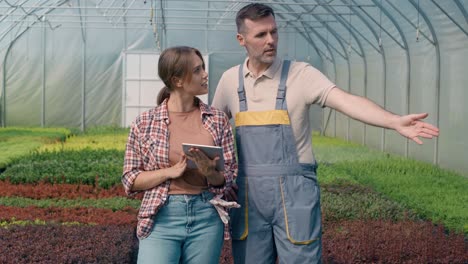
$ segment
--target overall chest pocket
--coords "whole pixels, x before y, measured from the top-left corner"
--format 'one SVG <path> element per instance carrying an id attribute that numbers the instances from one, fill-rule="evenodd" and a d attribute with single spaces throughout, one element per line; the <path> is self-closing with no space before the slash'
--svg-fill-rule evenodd
<path id="1" fill-rule="evenodd" d="M 238 127 L 236 133 L 236 140 L 239 147 L 238 151 L 239 164 L 277 164 L 282 163 L 283 157 L 284 142 L 283 130 L 280 125 L 264 125 L 262 126 L 252 126 Z"/>

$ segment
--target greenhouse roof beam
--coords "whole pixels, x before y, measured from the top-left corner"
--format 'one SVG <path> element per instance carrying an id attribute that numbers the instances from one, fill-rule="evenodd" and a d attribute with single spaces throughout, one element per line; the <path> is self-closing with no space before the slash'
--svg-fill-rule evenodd
<path id="1" fill-rule="evenodd" d="M 326 54 L 319 48 L 318 47 L 312 39 L 308 33 L 310 32 L 296 32 L 298 33 L 306 39 L 308 43 L 312 45 L 314 48 L 316 52 L 321 58 L 323 61 L 323 58 L 325 58 L 330 61 L 334 61 L 334 59 L 327 56 L 329 55 Z"/>
<path id="2" fill-rule="evenodd" d="M 80 15 L 76 14 L 49 14 L 48 16 L 49 18 L 60 17 L 96 17 L 100 18 L 104 16 L 101 14 L 84 14 Z M 166 14 L 165 18 L 168 19 L 182 19 L 180 18 L 189 19 L 193 19 L 210 20 L 219 19 L 215 17 L 188 16 L 167 16 Z M 124 17 L 129 18 L 141 18 L 146 20 L 144 21 L 147 21 L 148 15 L 128 15 L 128 14 Z M 291 22 L 291 20 L 285 19 L 276 19 L 276 22 L 285 23 Z M 311 23 L 318 22 L 316 23 L 320 22 L 315 20 L 314 21 L 310 20 L 294 20 L 297 22 L 307 22 Z M 19 16 L 23 17 L 23 15 L 17 14 L 12 14 L 8 16 L 11 17 L 19 17 Z M 218 18 L 225 20 L 229 19 L 231 22 L 234 18 Z M 324 21 L 330 23 L 338 22 L 335 20 L 330 20 L 328 21 Z M 344 16 L 350 14 L 341 13 L 343 14 L 337 14 Z M 0 23 L 4 18 L 5 20 L 5 15 L 3 18 L 0 18 Z M 329 13 L 323 13 L 320 15 L 324 15 Z M 231 25 L 235 25 L 233 22 Z M 187 24 L 191 24 L 190 22 Z M 219 25 L 223 25 L 225 24 L 221 24 Z"/>
<path id="3" fill-rule="evenodd" d="M 305 27 L 310 28 L 315 35 L 317 35 L 323 42 L 323 37 L 312 27 L 306 24 L 304 24 Z M 333 46 L 331 46 L 336 52 L 346 60 L 347 60 L 347 55 L 343 55 L 340 51 Z M 293 10 L 288 5 L 284 4 L 282 4 L 283 7 L 289 11 Z M 341 42 L 338 38 L 339 37 L 335 36 L 342 47 L 344 50 L 344 48 Z M 313 10 L 313 9 L 309 11 L 308 12 L 314 11 Z M 295 14 L 297 15 L 298 13 L 296 12 Z M 302 5 L 301 7 L 303 8 Z M 280 14 L 279 16 L 281 16 Z"/>
<path id="4" fill-rule="evenodd" d="M 3 0 L 6 4 L 12 8 L 16 9 L 15 10 L 19 8 L 20 9 L 25 13 L 28 13 L 23 9 L 23 5 L 29 0 L 22 1 L 24 2 L 18 5 L 15 5 L 8 2 L 8 0 Z"/>
<path id="5" fill-rule="evenodd" d="M 33 13 L 34 9 L 32 8 L 28 11 L 25 10 L 23 5 L 30 0 L 26 0 L 22 2 L 22 3 L 18 5 L 14 5 L 10 4 L 7 0 L 4 0 L 7 5 L 11 7 L 8 8 L 9 12 L 9 13 L 5 15 L 1 18 L 0 22 L 3 22 L 7 17 L 12 16 L 12 13 L 18 9 L 20 9 L 24 14 L 18 15 L 22 17 L 22 18 L 26 18 L 27 16 L 34 15 L 39 19 L 39 17 Z M 8 31 L 7 33 L 17 25 L 12 25 L 12 28 L 10 29 L 5 30 Z"/>
<path id="6" fill-rule="evenodd" d="M 339 34 L 338 33 L 334 36 L 340 39 L 345 43 L 348 43 L 349 47 L 353 50 L 356 52 L 355 53 L 361 57 L 365 56 L 364 55 L 361 47 L 361 51 L 359 51 L 352 45 L 351 44 L 351 43 Z M 350 33 L 352 34 L 355 39 L 357 37 L 353 34 L 355 33 Z M 328 30 L 330 30 L 330 27 L 327 27 Z M 357 43 L 357 40 L 356 41 Z"/>
<path id="7" fill-rule="evenodd" d="M 456 26 L 466 34 L 464 35 L 468 35 L 468 33 L 454 18 L 438 4 L 436 1 L 432 0 L 430 1 L 443 12 Z M 465 18 L 466 20 L 466 17 Z"/>
<path id="8" fill-rule="evenodd" d="M 136 0 L 133 0 L 130 4 L 125 10 L 123 14 L 121 15 L 115 23 L 116 24 L 118 24 L 122 19 L 128 12 L 130 7 L 134 4 Z"/>
<path id="9" fill-rule="evenodd" d="M 349 39 L 348 43 L 349 47 L 355 51 L 361 58 L 364 58 L 365 56 L 362 46 L 360 42 L 354 32 L 353 28 L 349 27 L 350 26 L 351 26 L 348 21 L 347 21 L 340 16 L 335 14 L 336 9 L 332 7 L 326 7 L 328 6 L 324 7 L 327 10 L 338 19 L 338 22 L 344 26 L 353 37 L 358 45 L 360 50 L 361 51 L 357 51 L 351 43 L 351 39 Z M 322 0 L 317 0 L 320 1 Z"/>
<path id="10" fill-rule="evenodd" d="M 460 0 L 454 0 L 459 9 L 462 13 L 465 19 L 465 21 L 468 25 L 468 14 L 462 3 L 461 4 Z"/>
<path id="11" fill-rule="evenodd" d="M 192 8 L 164 8 L 164 11 L 180 11 L 199 12 L 203 12 L 207 11 L 215 13 L 220 12 L 230 12 L 237 13 L 238 10 L 214 9 L 210 8 L 200 8 L 196 9 Z M 64 10 L 68 9 L 72 10 L 75 9 L 94 9 L 92 10 L 103 9 L 98 6 L 84 6 L 80 7 L 70 6 L 64 6 L 50 5 L 46 6 L 42 5 L 37 5 L 25 6 L 23 5 L 24 8 L 46 8 L 44 7 L 60 10 L 64 9 Z M 275 15 L 280 14 L 308 14 L 308 12 L 298 12 L 294 11 L 288 12 L 275 11 Z M 129 10 L 134 11 L 147 11 L 149 8 L 134 7 Z M 112 10 L 124 10 L 127 8 L 121 7 L 108 7 L 105 9 Z M 8 7 L 0 7 L 0 10 L 6 8 Z M 155 8 L 155 10 L 161 10 L 161 8 Z M 361 5 L 357 5 L 357 7 L 361 7 Z M 318 14 L 323 14 L 322 12 Z M 374 7 L 376 6 L 371 6 Z"/>
<path id="12" fill-rule="evenodd" d="M 390 1 L 386 2 L 403 17 L 414 29 L 418 29 L 418 26 L 416 25 L 406 16 L 392 3 Z M 425 38 L 433 45 L 435 45 L 435 42 L 431 39 L 420 29 L 419 30 L 420 34 Z M 418 10 L 417 12 L 419 12 Z"/>
<path id="13" fill-rule="evenodd" d="M 105 26 L 93 25 L 94 26 L 87 25 L 86 28 L 89 29 L 107 29 L 111 30 L 120 29 L 126 29 L 149 30 L 153 30 L 148 23 L 129 23 L 129 25 L 135 25 L 133 26 L 125 26 L 109 25 Z M 201 27 L 196 28 L 182 27 L 166 27 L 167 30 L 196 30 L 205 31 L 203 30 L 210 31 L 227 31 L 231 32 L 234 30 L 231 28 L 227 29 L 217 28 L 218 29 Z M 314 32 L 311 30 L 300 30 L 302 29 L 296 30 L 292 28 L 290 29 L 281 29 L 280 32 L 289 33 L 307 33 Z M 72 25 L 60 25 L 60 28 L 67 29 L 75 29 L 82 27 L 79 25 L 74 26 Z M 43 25 L 34 24 L 36 25 L 28 25 L 27 28 L 36 28 L 43 27 Z M 144 27 L 137 25 L 145 25 Z M 78 22 L 74 24 L 79 24 Z M 54 29 L 57 27 L 53 28 Z M 306 27 L 309 28 L 311 27 Z M 322 28 L 324 27 L 319 27 Z"/>
<path id="14" fill-rule="evenodd" d="M 335 47 L 328 42 L 328 46 L 327 43 L 327 42 L 314 28 L 307 25 L 304 25 L 307 27 L 311 29 L 312 33 L 313 33 L 319 37 L 319 39 L 326 45 L 324 46 L 330 47 L 338 54 L 343 58 L 343 59 L 348 60 L 348 56 L 342 53 Z M 337 42 L 342 46 L 343 50 L 345 50 L 343 44 L 342 44 L 340 39 L 335 35 L 335 39 L 336 37 L 338 41 Z"/>
<path id="15" fill-rule="evenodd" d="M 377 33 L 373 27 L 371 25 L 367 19 L 365 19 L 361 13 L 357 11 L 358 10 L 354 7 L 351 7 L 352 10 L 356 15 L 367 27 L 374 36 L 377 42 L 379 38 Z M 383 47 L 384 46 L 379 46 L 378 51 L 382 56 L 385 63 L 385 53 Z M 346 0 L 341 0 L 342 2 Z"/>
<path id="16" fill-rule="evenodd" d="M 380 23 L 373 18 L 368 12 L 361 7 L 358 8 L 376 25 L 392 39 L 396 42 L 395 43 L 403 49 L 406 49 L 406 47 L 402 44 L 391 34 L 384 28 L 380 25 Z"/>
<path id="17" fill-rule="evenodd" d="M 313 40 L 310 36 L 308 31 L 299 31 L 299 30 L 296 26 L 296 32 L 297 32 L 305 38 L 314 48 L 319 56 L 323 55 L 322 54 L 328 59 L 331 59 L 319 49 Z M 283 14 L 274 13 L 276 14 L 283 19 L 285 19 L 284 18 Z M 303 22 L 301 22 L 303 28 L 307 27 L 305 26 L 307 25 Z M 302 16 L 302 14 L 299 16 L 298 17 Z M 314 6 L 314 8 L 312 10 L 316 8 Z"/>
<path id="18" fill-rule="evenodd" d="M 317 53 L 321 58 L 323 61 L 323 58 L 327 59 L 327 60 L 335 62 L 334 61 L 334 57 L 333 57 L 331 52 L 329 50 L 330 55 L 331 55 L 330 57 L 319 48 L 313 40 L 310 35 L 309 32 L 299 32 L 298 30 L 298 33 L 304 37 L 307 41 L 309 43 L 313 46 Z M 306 27 L 305 22 L 301 22 L 303 27 Z M 328 46 L 327 49 L 329 49 Z"/>
<path id="19" fill-rule="evenodd" d="M 397 30 L 400 36 L 403 43 L 403 47 L 401 47 L 405 50 L 408 50 L 408 46 L 405 35 L 404 34 L 397 20 L 389 13 L 387 9 L 382 6 L 382 4 L 377 2 L 377 0 L 372 0 L 379 8 L 390 20 L 393 24 Z M 381 28 L 381 25 L 380 26 Z M 408 55 L 409 57 L 409 54 Z"/>
<path id="20" fill-rule="evenodd" d="M 380 53 L 381 52 L 379 48 L 373 44 L 371 40 L 370 40 L 361 32 L 352 25 L 345 19 L 342 18 L 342 19 L 347 25 L 347 27 L 349 27 L 355 32 L 371 46 L 375 50 Z"/>
<path id="21" fill-rule="evenodd" d="M 203 22 L 196 23 L 174 22 L 166 22 L 165 25 L 186 25 L 188 26 L 195 25 L 214 26 L 218 24 L 210 23 L 201 23 Z M 55 23 L 59 24 L 60 23 L 81 24 L 81 21 L 77 20 L 55 20 L 47 19 L 47 22 L 51 23 Z M 142 25 L 146 24 L 150 25 L 151 24 L 147 21 L 126 21 L 125 24 Z M 92 21 L 86 20 L 87 24 L 103 24 L 103 21 L 93 20 Z M 13 22 L 17 23 L 24 22 L 24 19 L 8 19 L 10 20 L 6 20 L 6 22 Z M 235 27 L 235 25 L 233 24 L 225 24 L 223 25 L 217 25 L 220 26 L 231 27 Z M 310 27 L 319 28 L 323 28 L 323 26 L 307 26 Z M 113 23 L 113 25 L 117 25 L 121 21 L 116 21 L 118 22 Z M 304 26 L 296 26 L 296 25 L 293 27 L 301 28 Z M 287 27 L 281 27 L 284 29 Z"/>
<path id="22" fill-rule="evenodd" d="M 342 43 L 340 38 L 336 32 L 328 30 L 331 28 L 329 27 L 327 27 L 328 31 L 335 37 L 337 41 L 340 45 L 344 52 L 344 54 L 340 52 L 337 48 L 332 45 L 331 44 L 332 49 L 336 51 L 343 59 L 348 60 L 348 56 L 344 47 L 343 43 Z M 302 5 L 301 7 L 307 12 L 298 12 L 301 14 L 305 14 L 310 13 L 310 15 L 314 16 L 317 20 L 321 20 L 318 18 L 312 13 L 311 12 L 315 9 L 315 7 L 310 10 L 305 9 Z M 312 32 L 316 35 L 323 41 L 323 37 L 320 34 L 320 33 L 315 30 L 312 26 L 307 24 L 306 27 L 312 29 Z M 291 8 L 289 6 L 285 5 L 286 9 L 288 9 L 290 12 Z M 323 26 L 325 24 L 321 22 Z"/>
<path id="23" fill-rule="evenodd" d="M 221 16 L 216 18 L 217 19 L 216 24 L 217 25 L 221 23 L 221 20 L 228 19 L 232 20 L 234 18 L 232 17 L 233 13 L 229 11 L 231 11 L 237 8 L 237 6 L 238 8 L 240 3 L 231 2 L 230 4 L 225 10 Z M 207 17 L 207 20 L 211 18 Z M 216 27 L 217 26 L 213 27 L 216 28 Z"/>
<path id="24" fill-rule="evenodd" d="M 349 58 L 346 52 L 346 50 L 344 46 L 340 40 L 342 40 L 345 42 L 346 42 L 341 36 L 340 34 L 336 32 L 333 28 L 329 27 L 327 27 L 328 31 L 335 36 L 343 50 L 346 55 L 339 53 L 346 61 Z M 322 25 L 326 24 L 324 23 L 323 23 L 321 18 L 316 15 L 312 13 L 310 15 L 314 16 L 317 20 L 321 22 Z M 361 55 L 357 50 L 355 50 L 358 55 L 362 57 L 362 53 Z M 301 6 L 302 8 L 306 10 L 305 7 Z M 333 14 L 330 15 L 332 15 L 335 17 L 337 17 Z M 335 50 L 338 52 L 336 49 Z"/>
<path id="25" fill-rule="evenodd" d="M 315 42 L 310 35 L 310 31 L 306 31 L 304 32 L 299 32 L 314 48 L 317 53 L 321 58 L 323 61 L 323 57 L 329 61 L 333 62 L 333 66 L 335 71 L 335 75 L 336 75 L 336 71 L 335 58 L 328 45 L 324 45 L 327 49 L 330 56 L 329 56 L 320 49 L 315 43 Z M 296 17 L 297 21 L 301 21 L 302 27 L 306 28 L 306 23 L 299 19 L 303 16 L 301 15 L 303 15 L 307 14 L 303 12 L 298 16 Z M 314 11 L 318 6 L 315 6 L 311 9 L 306 13 L 310 13 Z M 333 1 L 334 0 L 330 0 L 329 3 Z M 326 25 L 327 29 L 328 31 L 328 25 Z M 323 13 L 328 15 L 328 11 L 327 13 Z M 330 22 L 332 21 L 328 21 L 326 22 Z M 313 13 L 316 14 L 318 13 Z M 311 31 L 314 32 L 316 31 Z"/>
<path id="26" fill-rule="evenodd" d="M 327 59 L 331 61 L 334 61 L 333 53 L 331 52 L 330 51 L 328 46 L 327 49 L 328 49 L 331 56 L 331 58 L 329 58 L 326 54 L 321 51 L 311 37 L 309 33 L 309 31 L 299 31 L 297 27 L 296 29 L 296 32 L 303 36 L 306 41 L 313 46 L 317 53 L 321 58 L 323 61 L 323 56 Z M 303 28 L 304 27 L 306 26 L 304 22 L 301 22 Z M 282 18 L 284 18 L 282 14 L 277 15 Z M 312 11 L 317 7 L 313 7 L 311 11 Z M 299 19 L 302 15 L 302 14 L 298 16 Z M 335 71 L 336 73 L 336 69 L 335 67 Z"/>
<path id="27" fill-rule="evenodd" d="M 33 25 L 41 21 L 37 20 L 36 20 L 30 23 L 22 32 L 18 33 L 14 39 L 10 41 L 10 42 L 4 56 L 3 61 L 3 72 L 2 93 L 2 99 L 3 99 L 1 115 L 2 123 L 3 126 L 6 127 L 6 110 L 7 112 L 6 105 L 6 89 L 7 71 L 7 67 L 6 67 L 9 54 L 14 43 Z M 49 9 L 44 12 L 43 16 L 53 11 L 55 9 Z M 60 2 L 57 4 L 61 5 L 67 2 L 69 0 L 65 0 L 65 1 Z M 3 38 L 3 36 L 0 40 L 0 42 Z"/>
<path id="28" fill-rule="evenodd" d="M 333 4 L 325 3 L 327 4 L 314 3 L 310 3 L 300 2 L 302 3 L 294 2 L 282 2 L 262 1 L 255 1 L 255 3 L 265 4 L 270 5 L 284 5 L 293 6 L 297 5 L 314 6 L 320 7 L 321 6 L 338 6 L 342 7 L 344 6 L 348 6 L 350 5 L 344 4 Z M 199 0 L 199 2 L 217 2 L 222 3 L 231 2 L 231 0 Z M 237 3 L 248 4 L 252 3 L 252 1 L 250 0 L 236 0 Z M 375 7 L 375 5 L 367 4 L 359 4 L 358 6 Z M 186 2 L 183 0 L 171 0 L 171 2 Z M 329 1 L 332 2 L 334 1 Z"/>
<path id="29" fill-rule="evenodd" d="M 37 9 L 31 8 L 30 8 L 27 12 L 21 4 L 21 6 L 17 6 L 25 13 L 22 17 L 24 18 L 17 22 L 13 23 L 0 34 L 0 41 L 2 41 L 10 31 L 14 29 L 17 25 L 23 23 L 25 18 L 27 18 L 29 16 L 34 16 L 38 19 L 35 21 L 46 21 L 44 14 L 40 16 L 34 13 L 34 11 Z M 44 13 L 48 13 L 52 11 L 54 9 L 51 9 L 44 11 Z M 48 22 L 49 27 L 53 29 L 55 28 L 49 23 Z M 6 0 L 5 1 L 6 3 L 10 5 Z"/>
<path id="30" fill-rule="evenodd" d="M 106 6 L 103 12 L 103 15 L 106 16 L 107 16 L 107 14 L 110 9 L 115 10 L 115 8 L 113 6 L 116 1 L 117 0 L 113 0 L 107 7 Z M 123 10 L 126 8 L 122 7 L 117 10 Z M 87 9 L 89 8 L 84 7 L 80 7 L 80 9 L 82 8 Z M 99 8 L 94 8 L 97 9 Z"/>
<path id="31" fill-rule="evenodd" d="M 10 8 L 8 12 L 8 14 L 2 15 L 0 15 L 0 23 L 8 17 L 12 15 L 11 14 L 18 8 Z"/>

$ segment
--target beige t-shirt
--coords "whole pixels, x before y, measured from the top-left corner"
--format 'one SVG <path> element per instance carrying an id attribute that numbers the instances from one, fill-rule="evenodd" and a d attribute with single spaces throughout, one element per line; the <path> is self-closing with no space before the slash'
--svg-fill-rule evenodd
<path id="1" fill-rule="evenodd" d="M 173 165 L 179 161 L 183 152 L 182 147 L 182 143 L 190 143 L 206 145 L 214 145 L 214 141 L 211 135 L 203 126 L 201 118 L 201 112 L 199 108 L 194 108 L 196 109 L 190 112 L 169 112 L 169 116 L 170 122 L 168 127 L 169 129 L 169 160 L 171 165 Z M 203 175 L 199 173 L 198 169 L 187 169 L 181 177 L 172 180 L 169 189 L 169 194 L 199 194 L 208 187 L 207 180 Z"/>
<path id="2" fill-rule="evenodd" d="M 295 139 L 299 162 L 304 163 L 311 163 L 315 162 L 312 150 L 311 135 L 311 129 L 309 121 L 309 109 L 312 104 L 318 104 L 324 106 L 328 94 L 336 85 L 330 81 L 327 77 L 308 63 L 300 62 L 291 62 L 290 68 L 286 85 L 286 100 L 292 128 Z M 275 110 L 276 98 L 281 74 L 281 70 L 283 61 L 277 58 L 274 62 L 262 75 L 257 77 L 253 75 L 247 67 L 248 57 L 243 64 L 244 83 L 244 87 L 246 94 L 248 111 L 258 111 Z M 239 101 L 237 92 L 238 86 L 238 77 L 239 65 L 231 68 L 224 73 L 219 81 L 213 101 L 212 106 L 225 112 L 229 118 L 235 117 L 239 110 Z"/>

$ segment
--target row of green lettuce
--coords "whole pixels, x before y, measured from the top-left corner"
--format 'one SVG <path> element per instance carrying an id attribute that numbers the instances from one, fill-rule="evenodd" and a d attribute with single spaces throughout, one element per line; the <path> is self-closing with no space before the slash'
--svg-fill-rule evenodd
<path id="1" fill-rule="evenodd" d="M 422 218 L 429 219 L 436 224 L 442 224 L 452 230 L 468 234 L 468 177 L 430 164 L 370 149 L 364 146 L 346 142 L 342 140 L 333 138 L 314 136 L 314 151 L 319 164 L 319 181 L 323 184 L 339 181 L 353 182 L 367 187 L 389 199 L 397 202 L 404 207 L 410 209 Z"/>
<path id="2" fill-rule="evenodd" d="M 0 128 L 0 169 L 3 169 L 15 158 L 23 156 L 39 148 L 44 145 L 65 142 L 66 138 L 73 133 L 68 129 L 62 128 L 22 128 L 10 127 L 8 128 Z"/>
<path id="3" fill-rule="evenodd" d="M 443 224 L 451 230 L 468 233 L 468 178 L 433 165 L 372 150 L 366 147 L 346 142 L 342 140 L 314 135 L 313 141 L 314 149 L 319 165 L 318 177 L 322 188 L 322 205 L 325 216 L 329 219 L 383 218 L 397 220 L 406 217 L 419 217 Z M 13 183 L 36 183 L 40 181 L 55 183 L 87 184 L 107 188 L 120 184 L 125 144 L 129 129 L 115 128 L 92 128 L 85 133 L 63 129 L 0 129 L 0 161 L 5 161 L 4 171 L 0 175 L 0 180 L 7 180 Z M 0 199 L 0 204 L 18 204 L 18 206 L 37 205 L 38 202 L 13 198 Z M 62 202 L 68 204 L 90 206 L 85 200 Z M 114 208 L 124 206 L 121 201 L 114 200 L 109 207 Z M 43 201 L 41 206 L 53 206 L 57 201 Z M 17 146 L 22 146 L 23 152 L 13 151 Z M 29 145 L 24 142 L 25 137 L 29 139 Z M 130 201 L 128 205 L 134 207 L 134 201 Z"/>
<path id="4" fill-rule="evenodd" d="M 0 169 L 5 170 L 0 175 L 0 180 L 7 180 L 13 183 L 37 183 L 37 182 L 83 184 L 96 185 L 103 188 L 109 188 L 119 183 L 122 170 L 125 144 L 128 133 L 128 129 L 112 127 L 99 127 L 89 129 L 84 133 L 61 128 L 0 128 Z"/>

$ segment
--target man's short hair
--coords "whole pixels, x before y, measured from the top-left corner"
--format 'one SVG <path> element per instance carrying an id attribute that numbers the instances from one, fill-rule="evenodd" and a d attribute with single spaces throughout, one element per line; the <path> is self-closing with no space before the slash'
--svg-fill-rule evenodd
<path id="1" fill-rule="evenodd" d="M 249 19 L 250 20 L 255 21 L 259 19 L 267 17 L 271 15 L 274 17 L 276 17 L 272 8 L 264 4 L 257 3 L 253 3 L 245 6 L 238 11 L 236 16 L 236 20 L 237 30 L 239 34 L 244 24 L 245 19 Z"/>

